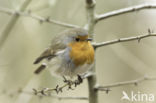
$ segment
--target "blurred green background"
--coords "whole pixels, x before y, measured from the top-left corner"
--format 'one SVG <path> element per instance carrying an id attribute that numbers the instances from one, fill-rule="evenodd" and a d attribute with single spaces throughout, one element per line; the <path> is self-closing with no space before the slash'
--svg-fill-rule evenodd
<path id="1" fill-rule="evenodd" d="M 33 64 L 34 59 L 49 45 L 51 40 L 53 36 L 67 28 L 56 25 L 55 24 L 43 23 L 42 24 L 36 20 L 28 17 L 20 17 L 12 29 L 2 48 L 0 52 L 0 103 L 68 103 L 88 103 L 88 101 L 68 100 L 63 100 L 59 101 L 58 99 L 47 97 L 40 98 L 36 96 L 23 93 L 16 93 L 21 88 L 25 91 L 31 92 L 33 88 L 56 87 L 55 86 L 62 83 L 62 79 L 59 79 L 51 75 L 48 71 L 44 71 L 41 75 L 34 75 L 33 72 L 37 66 Z M 98 83 L 104 85 L 116 82 L 123 81 L 132 80 L 141 77 L 145 75 L 154 76 L 156 75 L 156 45 L 156 37 L 144 38 L 140 43 L 136 41 L 129 42 L 112 45 L 99 48 L 96 53 L 97 64 L 96 67 Z M 114 17 L 109 18 L 99 22 L 96 26 L 95 31 L 95 40 L 98 42 L 106 41 L 118 38 L 125 37 L 134 36 L 143 34 L 147 33 L 148 28 L 156 32 L 156 9 L 147 9 L 145 10 L 139 11 Z M 53 19 L 81 26 L 84 26 L 87 21 L 86 17 L 85 4 L 85 0 L 32 0 L 26 9 L 26 11 L 31 10 L 35 14 L 45 17 L 49 16 Z M 131 91 L 145 93 L 151 93 L 156 95 L 156 81 L 149 81 L 138 84 L 138 86 L 131 85 L 114 88 L 112 90 L 108 95 L 104 92 L 99 92 L 99 103 L 128 103 L 130 102 L 121 101 L 122 93 L 123 90 L 129 93 Z M 105 13 L 110 11 L 135 5 L 145 3 L 155 3 L 156 5 L 156 0 L 96 0 L 96 11 L 98 14 Z M 64 92 L 59 94 L 61 96 L 88 96 L 87 82 L 85 79 L 84 83 L 77 87 L 75 90 L 71 91 L 64 90 Z M 9 8 L 13 10 L 18 10 L 20 6 L 25 0 L 0 0 L 0 7 Z M 12 16 L 5 14 L 0 12 L 0 33 L 4 30 Z"/>

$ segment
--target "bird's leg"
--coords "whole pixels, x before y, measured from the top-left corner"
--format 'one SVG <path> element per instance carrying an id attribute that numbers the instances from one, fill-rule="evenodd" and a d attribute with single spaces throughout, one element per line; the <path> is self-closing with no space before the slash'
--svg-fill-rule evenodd
<path id="1" fill-rule="evenodd" d="M 64 83 L 67 83 L 69 87 L 69 89 L 73 89 L 70 87 L 73 85 L 75 85 L 75 88 L 78 84 L 79 86 L 83 81 L 83 77 L 82 79 L 81 75 L 77 75 L 77 79 L 73 81 L 71 80 L 67 80 L 65 76 L 63 76 L 64 81 L 63 79 Z"/>

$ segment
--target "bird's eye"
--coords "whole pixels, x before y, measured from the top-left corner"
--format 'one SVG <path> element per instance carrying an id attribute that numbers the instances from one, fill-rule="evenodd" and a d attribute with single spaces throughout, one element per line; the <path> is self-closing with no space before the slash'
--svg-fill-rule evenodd
<path id="1" fill-rule="evenodd" d="M 78 41 L 76 42 L 80 41 L 80 38 L 75 38 L 75 41 Z"/>

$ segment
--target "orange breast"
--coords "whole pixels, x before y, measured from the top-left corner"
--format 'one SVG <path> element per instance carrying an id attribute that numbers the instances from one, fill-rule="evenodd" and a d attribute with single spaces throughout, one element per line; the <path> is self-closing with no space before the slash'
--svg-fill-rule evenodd
<path id="1" fill-rule="evenodd" d="M 90 42 L 82 41 L 81 42 L 77 42 L 71 43 L 69 44 L 70 48 L 71 46 L 70 57 L 73 61 L 76 66 L 79 66 L 85 64 L 90 64 L 94 62 L 94 50 Z"/>

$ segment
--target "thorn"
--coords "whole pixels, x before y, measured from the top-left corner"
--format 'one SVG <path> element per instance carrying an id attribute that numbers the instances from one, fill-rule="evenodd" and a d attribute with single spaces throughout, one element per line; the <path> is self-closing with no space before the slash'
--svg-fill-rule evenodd
<path id="1" fill-rule="evenodd" d="M 134 84 L 136 87 L 138 84 L 137 80 Z"/>
<path id="2" fill-rule="evenodd" d="M 106 94 L 108 94 L 111 90 L 108 88 L 106 88 L 105 92 L 106 90 Z"/>
<path id="3" fill-rule="evenodd" d="M 45 89 L 41 90 L 41 94 L 44 95 L 45 95 L 45 90 L 43 90 Z"/>
<path id="4" fill-rule="evenodd" d="M 63 90 L 62 87 L 61 89 L 60 87 L 59 90 L 62 94 Z"/>
<path id="5" fill-rule="evenodd" d="M 54 89 L 58 95 L 59 91 L 59 85 L 57 85 L 55 89 Z"/>
<path id="6" fill-rule="evenodd" d="M 33 90 L 35 95 L 39 94 L 38 93 L 38 91 L 37 90 L 33 88 L 32 90 Z"/>
<path id="7" fill-rule="evenodd" d="M 63 80 L 64 78 L 63 82 L 66 83 L 67 83 L 67 78 L 66 80 L 65 76 L 63 76 Z"/>
<path id="8" fill-rule="evenodd" d="M 47 22 L 51 21 L 50 20 L 50 17 L 49 16 L 44 20 Z"/>
<path id="9" fill-rule="evenodd" d="M 58 88 L 60 86 L 58 85 L 55 87 Z"/>
<path id="10" fill-rule="evenodd" d="M 77 75 L 78 77 L 79 84 L 83 82 L 83 80 L 81 76 L 79 75 Z"/>
<path id="11" fill-rule="evenodd" d="M 45 20 L 39 20 L 39 23 L 42 24 L 43 24 L 43 21 Z"/>
<path id="12" fill-rule="evenodd" d="M 20 15 L 18 11 L 16 11 L 15 10 L 14 15 L 19 16 Z"/>
<path id="13" fill-rule="evenodd" d="M 29 9 L 28 11 L 27 9 L 27 13 L 30 14 L 33 12 Z"/>
<path id="14" fill-rule="evenodd" d="M 152 32 L 150 28 L 148 28 L 148 34 L 151 34 Z"/>
<path id="15" fill-rule="evenodd" d="M 138 38 L 138 43 L 140 43 L 141 39 L 138 35 L 137 40 Z"/>
<path id="16" fill-rule="evenodd" d="M 118 43 L 119 42 L 122 40 L 118 39 Z"/>
<path id="17" fill-rule="evenodd" d="M 74 90 L 71 86 L 70 84 L 67 90 Z"/>
<path id="18" fill-rule="evenodd" d="M 136 9 L 134 8 L 132 8 L 132 11 L 136 11 Z"/>
<path id="19" fill-rule="evenodd" d="M 41 90 L 41 94 L 43 95 L 46 95 L 46 93 L 49 89 L 50 88 L 45 88 Z"/>
<path id="20" fill-rule="evenodd" d="M 19 93 L 22 93 L 22 88 L 20 88 L 16 91 Z"/>

